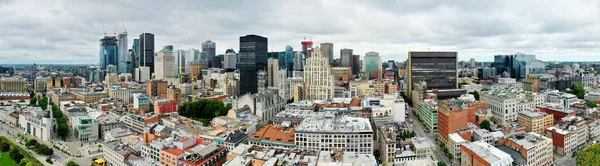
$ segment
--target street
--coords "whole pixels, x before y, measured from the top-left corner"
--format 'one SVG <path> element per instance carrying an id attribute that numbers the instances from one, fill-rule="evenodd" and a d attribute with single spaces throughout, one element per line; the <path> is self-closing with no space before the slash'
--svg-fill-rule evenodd
<path id="1" fill-rule="evenodd" d="M 430 135 L 424 132 L 423 128 L 413 113 L 412 107 L 409 106 L 407 110 L 407 111 L 409 115 L 409 119 L 412 119 L 412 122 L 408 121 L 407 122 L 413 125 L 413 129 L 417 135 L 418 136 L 424 137 L 434 146 L 433 151 L 432 151 L 434 155 L 438 160 L 448 164 L 450 164 L 450 163 L 449 159 L 445 155 L 439 148 L 437 144 L 434 140 L 435 140 L 435 136 L 434 135 Z"/>

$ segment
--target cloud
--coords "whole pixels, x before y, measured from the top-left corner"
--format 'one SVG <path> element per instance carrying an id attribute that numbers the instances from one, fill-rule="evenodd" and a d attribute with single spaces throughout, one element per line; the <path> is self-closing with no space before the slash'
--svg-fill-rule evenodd
<path id="1" fill-rule="evenodd" d="M 104 34 L 111 35 L 127 29 L 129 44 L 143 32 L 155 33 L 156 49 L 168 44 L 174 45 L 175 49 L 200 48 L 203 41 L 210 40 L 217 42 L 217 53 L 224 53 L 227 48 L 239 49 L 239 37 L 248 34 L 258 34 L 269 38 L 269 51 L 283 51 L 287 44 L 299 50 L 301 41 L 306 38 L 316 43 L 327 42 L 334 43 L 334 56 L 339 58 L 339 48 L 353 48 L 355 54 L 363 55 L 369 51 L 379 52 L 383 59 L 405 60 L 409 50 L 445 50 L 458 51 L 461 60 L 475 59 L 479 61 L 491 61 L 496 54 L 510 54 L 521 52 L 537 55 L 542 60 L 578 60 L 594 60 L 600 50 L 596 47 L 600 42 L 600 2 L 590 0 L 576 0 L 572 1 L 546 0 L 523 1 L 513 0 L 470 1 L 396 0 L 379 1 L 339 0 L 316 1 L 312 0 L 296 1 L 267 0 L 263 1 L 238 0 L 234 1 L 202 1 L 116 0 L 94 1 L 61 0 L 53 1 L 28 0 L 0 0 L 0 63 L 98 63 L 99 40 Z"/>

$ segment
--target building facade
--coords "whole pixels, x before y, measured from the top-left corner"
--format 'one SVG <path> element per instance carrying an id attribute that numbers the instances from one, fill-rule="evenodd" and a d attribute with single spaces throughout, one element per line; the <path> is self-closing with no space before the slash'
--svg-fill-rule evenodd
<path id="1" fill-rule="evenodd" d="M 323 56 L 318 46 L 312 53 L 313 55 L 306 60 L 306 64 L 304 74 L 304 81 L 305 85 L 306 99 L 311 100 L 325 100 L 332 99 L 334 94 L 333 88 L 334 86 L 333 76 L 331 74 L 331 69 L 328 58 Z"/>
<path id="2" fill-rule="evenodd" d="M 437 89 L 441 90 L 448 89 L 457 89 L 458 85 L 457 81 L 458 75 L 457 68 L 458 64 L 457 59 L 457 52 L 412 52 L 412 51 L 408 53 L 408 60 L 407 64 L 408 72 L 407 78 L 408 76 L 408 91 L 412 91 L 412 85 L 417 82 L 424 81 L 428 84 L 428 89 Z"/>
<path id="3" fill-rule="evenodd" d="M 240 95 L 249 94 L 253 94 L 258 92 L 257 85 L 257 77 L 256 73 L 260 70 L 267 71 L 267 53 L 268 39 L 264 37 L 256 35 L 248 35 L 240 37 L 239 63 L 240 79 Z"/>

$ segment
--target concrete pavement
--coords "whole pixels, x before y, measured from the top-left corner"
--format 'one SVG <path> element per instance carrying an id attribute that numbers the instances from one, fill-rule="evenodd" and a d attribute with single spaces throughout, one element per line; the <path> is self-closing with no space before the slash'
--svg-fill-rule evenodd
<path id="1" fill-rule="evenodd" d="M 425 133 L 423 128 L 416 117 L 415 116 L 413 112 L 413 108 L 409 106 L 407 110 L 409 114 L 409 119 L 412 119 L 412 122 L 407 122 L 413 125 L 411 126 L 418 136 L 425 137 L 429 143 L 430 143 L 435 146 L 434 147 L 433 151 L 432 151 L 436 159 L 445 163 L 450 164 L 450 162 L 448 158 L 439 148 L 437 144 L 434 140 L 435 140 L 435 136 L 433 134 L 429 134 Z"/>

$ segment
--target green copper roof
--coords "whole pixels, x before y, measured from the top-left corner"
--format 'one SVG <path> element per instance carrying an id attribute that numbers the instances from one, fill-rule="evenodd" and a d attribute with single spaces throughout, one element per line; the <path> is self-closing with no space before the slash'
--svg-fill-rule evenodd
<path id="1" fill-rule="evenodd" d="M 173 52 L 165 48 L 163 48 L 163 49 L 158 52 L 161 53 L 171 53 Z"/>

